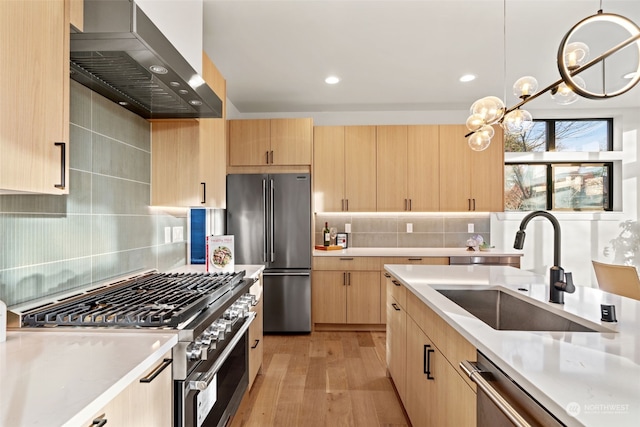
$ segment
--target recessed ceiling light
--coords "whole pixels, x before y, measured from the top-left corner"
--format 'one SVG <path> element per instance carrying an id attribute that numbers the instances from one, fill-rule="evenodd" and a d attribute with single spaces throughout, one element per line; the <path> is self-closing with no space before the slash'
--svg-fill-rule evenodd
<path id="1" fill-rule="evenodd" d="M 628 79 L 632 79 L 636 77 L 637 73 L 638 72 L 631 72 L 624 75 L 623 78 Z"/>
<path id="2" fill-rule="evenodd" d="M 341 80 L 336 76 L 330 76 L 325 79 L 325 82 L 328 84 L 334 85 L 332 84 L 336 84 Z"/>
<path id="3" fill-rule="evenodd" d="M 460 82 L 468 82 L 472 81 L 476 79 L 476 76 L 472 74 L 466 74 L 462 76 L 459 79 Z"/>

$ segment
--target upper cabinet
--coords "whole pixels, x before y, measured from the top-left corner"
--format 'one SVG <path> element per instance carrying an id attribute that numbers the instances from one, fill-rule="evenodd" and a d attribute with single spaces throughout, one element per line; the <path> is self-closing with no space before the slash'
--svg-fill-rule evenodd
<path id="1" fill-rule="evenodd" d="M 376 207 L 376 130 L 375 126 L 323 126 L 314 128 L 314 166 L 313 171 L 314 193 L 314 207 L 316 211 L 325 212 L 354 211 L 375 211 Z"/>
<path id="2" fill-rule="evenodd" d="M 504 210 L 504 144 L 502 130 L 496 126 L 496 133 L 490 145 L 486 150 L 479 152 L 474 151 L 469 148 L 465 135 L 468 131 L 465 125 L 440 125 L 440 211 L 469 211 L 498 212 Z"/>
<path id="3" fill-rule="evenodd" d="M 439 207 L 439 134 L 437 125 L 430 125 L 408 126 L 377 126 L 377 210 L 386 212 L 401 211 L 437 211 Z"/>
<path id="4" fill-rule="evenodd" d="M 311 166 L 312 139 L 313 127 L 312 119 L 308 118 L 300 119 L 266 119 L 232 120 L 228 121 L 229 129 L 229 166 L 268 166 L 272 165 L 287 166 Z"/>
<path id="5" fill-rule="evenodd" d="M 223 105 L 223 118 L 217 119 L 181 120 L 157 120 L 152 122 L 152 204 L 157 206 L 204 207 L 224 208 L 226 204 L 226 131 Z M 222 99 L 226 99 L 226 84 L 224 79 L 207 55 L 203 53 L 203 78 Z"/>
<path id="6" fill-rule="evenodd" d="M 68 0 L 53 0 L 49 1 L 0 1 L 0 37 L 3 41 L 0 56 L 0 130 L 0 193 L 17 193 L 68 194 L 69 140 L 69 37 L 70 29 Z"/>

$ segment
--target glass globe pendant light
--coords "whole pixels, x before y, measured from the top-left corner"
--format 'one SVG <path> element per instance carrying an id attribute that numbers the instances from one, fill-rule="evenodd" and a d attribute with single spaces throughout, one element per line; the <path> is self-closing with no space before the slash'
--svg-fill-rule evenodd
<path id="1" fill-rule="evenodd" d="M 483 120 L 484 124 L 490 125 L 496 123 L 503 117 L 505 109 L 504 103 L 501 99 L 494 96 L 487 96 L 474 102 L 471 107 L 471 115 Z"/>
<path id="2" fill-rule="evenodd" d="M 471 135 L 468 140 L 468 144 L 471 149 L 475 151 L 482 151 L 488 148 L 491 142 L 491 138 L 492 138 L 495 132 L 492 126 L 486 125 L 479 130 Z"/>
<path id="3" fill-rule="evenodd" d="M 508 134 L 517 135 L 522 134 L 527 131 L 530 130 L 533 125 L 533 120 L 532 116 L 527 110 L 517 109 L 512 111 L 505 115 L 502 125 L 505 130 Z"/>
<path id="4" fill-rule="evenodd" d="M 470 131 L 474 132 L 478 130 L 483 126 L 485 125 L 485 121 L 484 120 L 481 116 L 476 114 L 471 114 L 468 118 L 466 122 L 466 126 Z"/>
<path id="5" fill-rule="evenodd" d="M 550 96 L 557 104 L 562 105 L 569 105 L 577 101 L 579 97 L 564 81 L 551 91 Z M 587 86 L 585 82 L 580 76 L 573 76 L 572 78 L 574 83 L 578 86 L 583 89 Z"/>
<path id="6" fill-rule="evenodd" d="M 515 82 L 513 86 L 513 91 L 514 95 L 521 99 L 525 99 L 537 92 L 538 86 L 538 82 L 534 77 L 530 76 L 522 77 Z"/>
<path id="7" fill-rule="evenodd" d="M 589 47 L 585 43 L 579 42 L 572 42 L 567 45 L 564 51 L 564 55 L 563 57 L 564 63 L 568 70 L 572 71 L 587 63 L 587 61 L 589 58 Z"/>

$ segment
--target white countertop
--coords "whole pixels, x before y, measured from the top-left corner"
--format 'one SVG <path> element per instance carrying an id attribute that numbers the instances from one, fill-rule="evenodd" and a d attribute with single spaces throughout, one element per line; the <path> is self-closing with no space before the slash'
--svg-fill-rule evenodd
<path id="1" fill-rule="evenodd" d="M 465 256 L 480 256 L 484 257 L 491 256 L 522 256 L 524 252 L 511 249 L 503 249 L 495 248 L 485 251 L 467 251 L 466 248 L 431 248 L 427 247 L 423 248 L 373 248 L 355 247 L 341 250 L 313 250 L 313 256 L 364 257 L 442 257 Z"/>
<path id="2" fill-rule="evenodd" d="M 177 342 L 177 332 L 151 332 L 75 331 L 65 332 L 32 330 L 34 331 L 8 331 L 6 342 L 0 343 L 0 426 L 14 427 L 39 426 L 79 426 L 85 422 L 137 378 L 154 367 Z"/>
<path id="3" fill-rule="evenodd" d="M 548 303 L 548 278 L 511 267 L 473 266 L 443 266 L 385 265 L 385 269 L 392 274 L 417 296 L 557 417 L 569 426 L 579 425 L 594 426 L 612 425 L 619 426 L 637 426 L 640 418 L 640 302 L 590 288 L 579 287 L 574 294 L 565 294 L 565 305 Z M 599 327 L 608 328 L 612 333 L 580 332 L 553 332 L 497 331 L 479 320 L 435 290 L 454 287 L 497 287 L 507 288 L 507 292 L 527 296 L 534 299 L 536 305 L 541 305 L 572 318 L 581 318 Z M 600 322 L 600 303 L 615 304 L 618 323 Z M 569 407 L 578 409 L 579 413 L 566 411 Z M 526 288 L 526 293 L 517 289 Z"/>

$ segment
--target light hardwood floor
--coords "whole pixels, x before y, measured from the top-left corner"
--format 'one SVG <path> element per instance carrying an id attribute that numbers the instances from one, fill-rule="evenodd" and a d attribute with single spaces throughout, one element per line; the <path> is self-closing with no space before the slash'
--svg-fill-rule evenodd
<path id="1" fill-rule="evenodd" d="M 268 427 L 347 426 L 410 426 L 390 380 L 386 375 L 385 350 L 385 332 L 314 332 L 308 335 L 264 335 L 264 359 L 262 371 L 258 376 L 251 391 L 247 393 L 231 423 L 231 427 L 250 426 Z"/>

